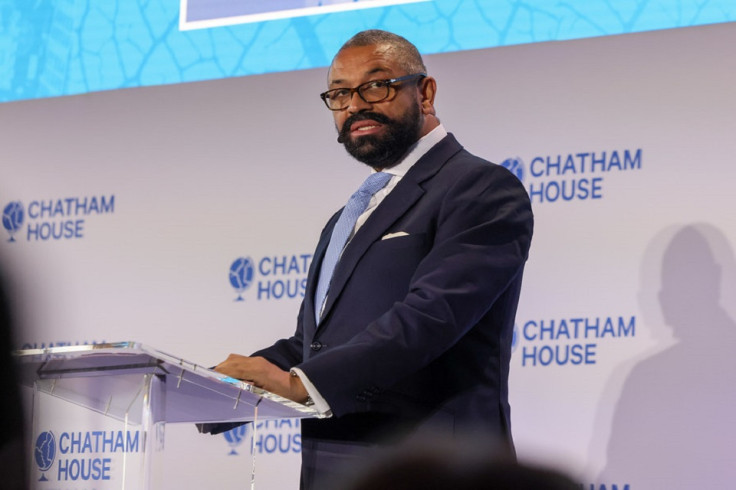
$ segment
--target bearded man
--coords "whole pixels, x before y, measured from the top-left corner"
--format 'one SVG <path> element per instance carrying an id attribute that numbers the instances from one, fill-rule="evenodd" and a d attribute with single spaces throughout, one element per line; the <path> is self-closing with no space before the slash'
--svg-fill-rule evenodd
<path id="1" fill-rule="evenodd" d="M 508 381 L 512 335 L 524 267 L 531 241 L 533 219 L 528 195 L 516 177 L 503 168 L 468 153 L 441 124 L 433 107 L 438 84 L 427 72 L 417 48 L 401 36 L 371 29 L 354 35 L 336 54 L 328 72 L 328 90 L 320 95 L 334 117 L 339 141 L 354 158 L 370 167 L 371 175 L 345 206 L 328 221 L 316 246 L 294 335 L 247 357 L 233 353 L 215 369 L 293 400 L 311 405 L 330 418 L 302 420 L 302 489 L 323 489 L 334 485 L 349 462 L 381 447 L 423 434 L 481 434 L 498 441 L 513 455 L 508 396 Z"/>

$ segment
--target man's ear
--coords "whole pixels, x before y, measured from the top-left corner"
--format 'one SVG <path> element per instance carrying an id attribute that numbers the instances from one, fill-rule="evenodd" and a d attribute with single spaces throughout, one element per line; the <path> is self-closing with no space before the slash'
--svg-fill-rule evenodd
<path id="1" fill-rule="evenodd" d="M 432 77 L 426 77 L 421 81 L 420 90 L 422 113 L 425 115 L 435 115 L 434 102 L 437 87 L 436 80 Z"/>

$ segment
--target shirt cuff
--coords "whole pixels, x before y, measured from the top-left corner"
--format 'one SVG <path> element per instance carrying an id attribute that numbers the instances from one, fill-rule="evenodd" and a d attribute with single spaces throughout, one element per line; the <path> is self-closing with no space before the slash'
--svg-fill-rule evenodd
<path id="1" fill-rule="evenodd" d="M 326 416 L 332 415 L 330 407 L 327 401 L 321 396 L 319 392 L 311 382 L 304 372 L 300 369 L 294 367 L 290 369 L 291 375 L 299 377 L 307 392 L 313 404 L 313 408 L 321 415 Z"/>

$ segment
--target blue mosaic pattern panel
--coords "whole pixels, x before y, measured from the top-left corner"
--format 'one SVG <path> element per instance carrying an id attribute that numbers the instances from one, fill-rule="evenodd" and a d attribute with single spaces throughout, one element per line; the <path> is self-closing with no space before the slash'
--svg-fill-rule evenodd
<path id="1" fill-rule="evenodd" d="M 426 54 L 556 40 L 562 40 L 736 21 L 736 3 L 732 0 L 576 0 L 559 1 L 471 0 L 435 0 L 359 10 L 195 30 L 180 30 L 180 2 L 166 0 L 0 0 L 0 102 L 67 95 L 123 88 L 204 80 L 326 66 L 339 46 L 355 32 L 368 28 L 380 28 L 400 33 L 414 42 Z"/>

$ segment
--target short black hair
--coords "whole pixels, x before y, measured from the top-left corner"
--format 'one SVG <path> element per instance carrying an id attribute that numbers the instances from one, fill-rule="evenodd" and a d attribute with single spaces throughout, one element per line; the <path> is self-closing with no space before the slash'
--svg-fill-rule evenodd
<path id="1" fill-rule="evenodd" d="M 407 74 L 422 73 L 426 74 L 427 70 L 417 47 L 402 36 L 386 31 L 373 29 L 359 32 L 345 42 L 338 52 L 339 53 L 348 48 L 378 45 L 388 46 L 394 52 L 397 62 L 402 69 L 406 70 Z"/>

